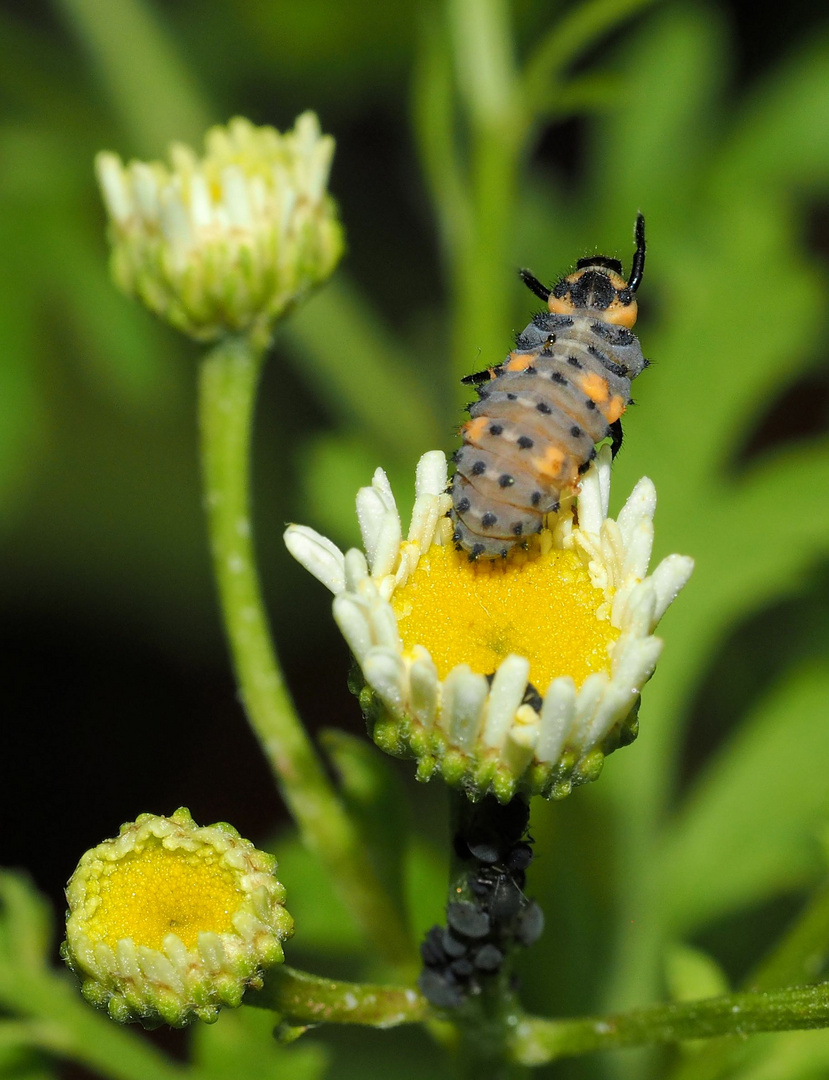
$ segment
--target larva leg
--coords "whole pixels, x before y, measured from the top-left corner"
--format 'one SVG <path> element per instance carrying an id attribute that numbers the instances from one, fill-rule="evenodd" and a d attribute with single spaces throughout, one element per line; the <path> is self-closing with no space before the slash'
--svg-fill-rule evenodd
<path id="1" fill-rule="evenodd" d="M 610 425 L 611 437 L 611 452 L 614 459 L 622 445 L 623 439 L 623 433 L 621 419 L 618 419 Z"/>

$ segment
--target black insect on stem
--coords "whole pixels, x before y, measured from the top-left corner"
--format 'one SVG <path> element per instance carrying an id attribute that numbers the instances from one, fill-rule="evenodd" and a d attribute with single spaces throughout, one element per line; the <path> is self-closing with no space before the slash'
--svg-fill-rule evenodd
<path id="1" fill-rule="evenodd" d="M 489 992 L 494 979 L 510 978 L 508 959 L 516 947 L 533 945 L 543 930 L 543 915 L 539 906 L 524 895 L 525 873 L 533 857 L 531 841 L 525 839 L 529 813 L 527 803 L 520 797 L 503 806 L 490 796 L 475 806 L 460 795 L 453 842 L 455 860 L 446 927 L 433 926 L 420 948 L 424 966 L 418 983 L 422 992 L 437 1008 L 455 1009 Z"/>

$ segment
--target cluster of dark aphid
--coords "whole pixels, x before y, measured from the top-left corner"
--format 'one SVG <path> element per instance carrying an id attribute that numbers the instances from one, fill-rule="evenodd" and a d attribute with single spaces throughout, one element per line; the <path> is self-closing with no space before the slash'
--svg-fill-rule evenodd
<path id="1" fill-rule="evenodd" d="M 525 839 L 529 813 L 528 805 L 519 798 L 502 807 L 490 796 L 477 806 L 471 828 L 454 836 L 454 847 L 458 858 L 469 865 L 469 870 L 458 886 L 460 892 L 473 898 L 450 902 L 447 908 L 447 927 L 432 926 L 420 948 L 424 967 L 418 981 L 421 992 L 437 1008 L 452 1008 L 461 1005 L 468 996 L 480 993 L 484 981 L 500 971 L 507 953 L 517 945 L 531 946 L 542 933 L 544 921 L 540 906 L 523 895 L 526 871 L 533 858 L 532 838 Z"/>

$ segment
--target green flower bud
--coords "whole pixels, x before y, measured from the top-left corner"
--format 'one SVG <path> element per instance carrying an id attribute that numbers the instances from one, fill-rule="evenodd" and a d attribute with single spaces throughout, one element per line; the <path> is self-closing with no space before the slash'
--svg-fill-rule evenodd
<path id="1" fill-rule="evenodd" d="M 188 147 L 175 143 L 171 148 L 172 170 L 160 162 L 123 164 L 116 154 L 105 152 L 96 157 L 96 170 L 111 222 L 112 268 L 115 281 L 126 293 L 138 295 L 151 310 L 198 341 L 214 341 L 230 331 L 269 336 L 273 324 L 300 296 L 329 277 L 343 252 L 343 233 L 326 186 L 334 149 L 333 138 L 321 135 L 317 117 L 308 111 L 299 117 L 292 131 L 282 134 L 270 127 L 257 127 L 241 117 L 207 132 L 205 156 L 201 159 Z"/>
<path id="2" fill-rule="evenodd" d="M 146 814 L 121 827 L 119 835 L 84 854 L 66 889 L 69 908 L 62 956 L 82 981 L 82 994 L 118 1022 L 138 1021 L 148 1028 L 163 1023 L 181 1027 L 197 1019 L 214 1022 L 221 1006 L 238 1007 L 247 988 L 261 988 L 263 971 L 284 960 L 281 942 L 293 933 L 293 921 L 284 907 L 285 890 L 275 877 L 276 859 L 256 848 L 225 823 L 198 828 L 187 809 L 181 807 L 170 818 Z"/>

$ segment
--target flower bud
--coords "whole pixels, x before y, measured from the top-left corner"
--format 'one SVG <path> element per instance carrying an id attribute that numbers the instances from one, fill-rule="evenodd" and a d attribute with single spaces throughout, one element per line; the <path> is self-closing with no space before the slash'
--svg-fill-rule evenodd
<path id="1" fill-rule="evenodd" d="M 144 814 L 83 856 L 66 889 L 69 908 L 62 956 L 81 980 L 84 997 L 119 1022 L 137 1021 L 150 1028 L 163 1022 L 179 1028 L 197 1019 L 214 1022 L 221 1006 L 238 1007 L 247 988 L 261 988 L 263 971 L 284 959 L 281 942 L 293 933 L 293 921 L 283 906 L 285 890 L 275 877 L 276 859 L 256 848 L 225 823 L 199 828 L 184 807 L 168 817 Z"/>
<path id="2" fill-rule="evenodd" d="M 326 186 L 334 149 L 333 138 L 321 134 L 317 117 L 309 111 L 298 117 L 294 129 L 282 135 L 271 127 L 257 127 L 241 117 L 206 133 L 206 153 L 201 159 L 186 145 L 171 146 L 171 169 L 159 162 L 131 162 L 125 167 L 117 155 L 106 151 L 96 157 L 96 170 L 111 222 L 112 268 L 115 281 L 126 293 L 138 295 L 151 310 L 196 340 L 211 342 L 225 334 L 241 332 L 269 336 L 273 323 L 300 297 L 331 274 L 343 251 L 342 231 Z"/>

